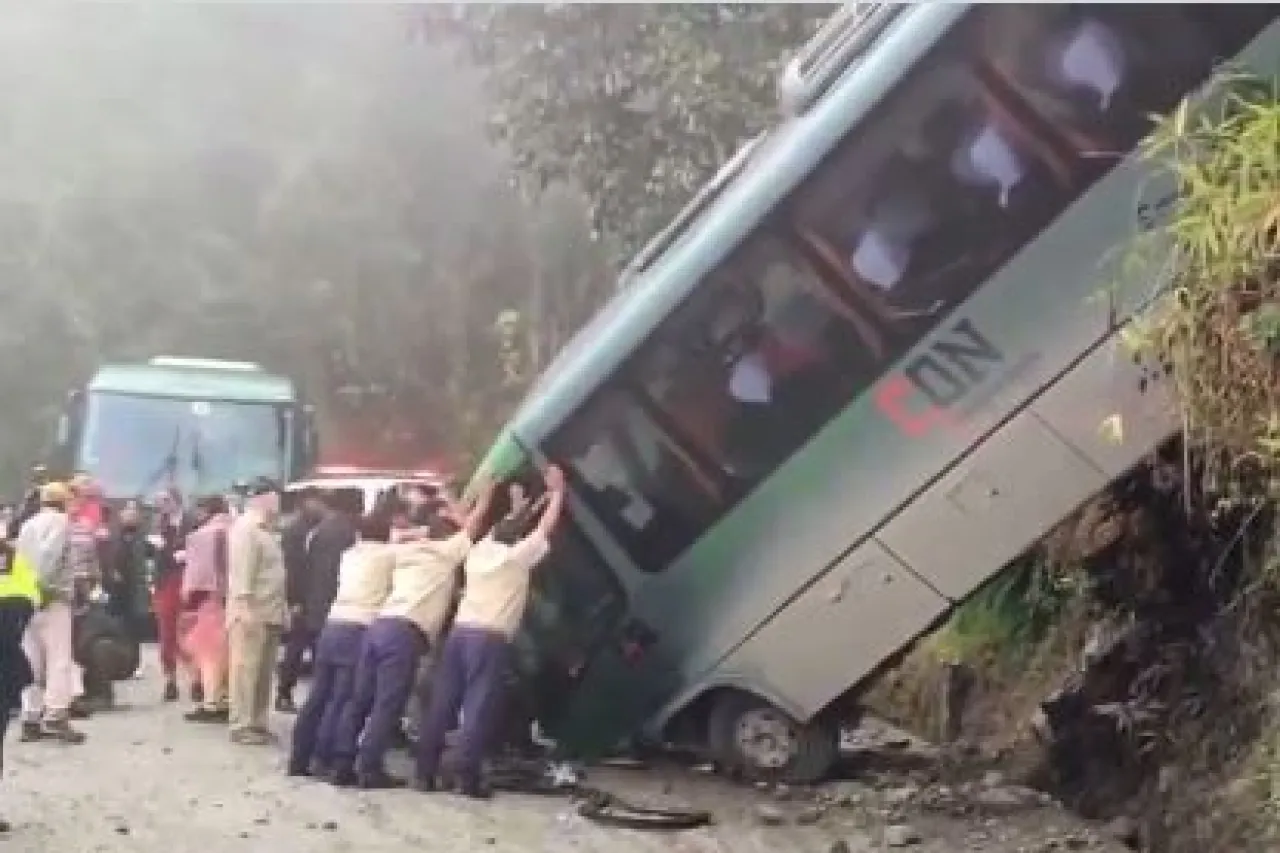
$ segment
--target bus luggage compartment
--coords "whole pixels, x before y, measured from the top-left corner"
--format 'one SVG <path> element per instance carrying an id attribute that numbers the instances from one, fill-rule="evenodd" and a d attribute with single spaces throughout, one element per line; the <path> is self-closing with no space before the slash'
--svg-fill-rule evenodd
<path id="1" fill-rule="evenodd" d="M 884 546 L 939 592 L 954 601 L 961 601 L 1015 558 L 1084 501 L 1101 490 L 1108 483 L 1105 475 L 1028 409 L 1017 415 L 921 494 L 876 535 Z"/>

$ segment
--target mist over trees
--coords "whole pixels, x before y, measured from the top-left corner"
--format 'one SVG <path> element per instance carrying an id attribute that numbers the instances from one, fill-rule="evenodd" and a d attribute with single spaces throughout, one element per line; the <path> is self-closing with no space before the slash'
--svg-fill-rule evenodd
<path id="1" fill-rule="evenodd" d="M 464 458 L 486 444 L 533 374 L 613 290 L 617 263 L 668 218 L 737 146 L 772 116 L 775 69 L 829 8 L 806 6 L 471 6 L 159 4 L 69 6 L 17 5 L 0 18 L 0 329 L 0 386 L 6 402 L 0 473 L 11 486 L 48 442 L 63 395 L 102 361 L 171 354 L 256 360 L 295 377 L 332 425 L 344 424 L 409 454 L 438 452 Z"/>

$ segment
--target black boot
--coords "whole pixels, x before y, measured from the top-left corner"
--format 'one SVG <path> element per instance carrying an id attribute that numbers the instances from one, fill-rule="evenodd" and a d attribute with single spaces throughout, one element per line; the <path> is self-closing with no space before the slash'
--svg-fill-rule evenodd
<path id="1" fill-rule="evenodd" d="M 21 726 L 21 730 L 19 738 L 20 742 L 35 742 L 43 739 L 43 730 L 39 722 L 23 722 Z"/>
<path id="2" fill-rule="evenodd" d="M 162 701 L 166 703 L 173 703 L 178 701 L 180 697 L 179 689 L 175 680 L 169 679 L 166 683 L 162 695 Z"/>
<path id="3" fill-rule="evenodd" d="M 277 696 L 275 706 L 275 710 L 279 713 L 292 715 L 297 714 L 298 710 L 290 691 L 281 691 Z"/>
<path id="4" fill-rule="evenodd" d="M 205 700 L 205 693 L 202 685 L 198 680 L 191 686 L 190 695 L 190 699 L 191 703 L 198 706 L 203 704 Z"/>

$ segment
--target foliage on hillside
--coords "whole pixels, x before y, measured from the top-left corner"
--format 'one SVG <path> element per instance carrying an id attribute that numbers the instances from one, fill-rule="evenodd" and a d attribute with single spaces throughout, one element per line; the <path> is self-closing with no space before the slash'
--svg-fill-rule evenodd
<path id="1" fill-rule="evenodd" d="M 1167 228 L 1146 237 L 1133 256 L 1143 266 L 1157 258 L 1156 268 L 1167 278 L 1171 295 L 1137 330 L 1133 340 L 1172 364 L 1191 435 L 1196 444 L 1214 454 L 1225 453 L 1235 473 L 1243 466 L 1270 473 L 1280 461 L 1280 111 L 1276 81 L 1228 78 L 1229 93 L 1219 106 L 1194 115 L 1185 107 L 1159 127 L 1147 143 L 1147 156 L 1155 162 L 1169 162 L 1182 204 Z"/>
<path id="2" fill-rule="evenodd" d="M 834 7 L 827 4 L 562 4 L 528 5 L 464 5 L 431 7 L 423 29 L 428 38 L 455 46 L 484 72 L 485 87 L 495 105 L 488 124 L 493 136 L 512 151 L 522 187 L 535 194 L 553 183 L 570 181 L 580 186 L 591 201 L 590 216 L 597 235 L 608 235 L 621 253 L 633 252 L 674 214 L 734 151 L 776 117 L 776 80 L 787 52 L 797 49 Z"/>
<path id="3" fill-rule="evenodd" d="M 1280 79 L 1231 78 L 1228 95 L 1220 106 L 1195 117 L 1183 112 L 1164 123 L 1150 141 L 1148 155 L 1171 163 L 1183 202 L 1168 227 L 1173 296 L 1146 324 L 1141 340 L 1173 364 L 1190 434 L 1208 458 L 1221 460 L 1208 485 L 1222 496 L 1223 506 L 1249 499 L 1256 507 L 1245 523 L 1280 500 Z M 1230 757 L 1228 774 L 1236 777 L 1223 794 L 1210 795 L 1208 815 L 1203 803 L 1182 803 L 1185 819 L 1237 846 L 1273 848 L 1280 835 L 1280 754 L 1280 709 L 1276 705 L 1276 583 L 1280 576 L 1280 543 L 1273 524 L 1268 554 L 1245 579 L 1243 597 L 1234 607 L 1241 636 L 1238 655 L 1230 662 L 1246 700 L 1220 714 L 1201 734 L 1194 756 L 1203 757 L 1205 743 Z"/>

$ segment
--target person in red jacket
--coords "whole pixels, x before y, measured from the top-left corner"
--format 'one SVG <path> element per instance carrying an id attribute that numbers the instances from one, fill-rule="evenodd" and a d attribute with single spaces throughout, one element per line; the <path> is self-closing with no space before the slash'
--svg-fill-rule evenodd
<path id="1" fill-rule="evenodd" d="M 167 490 L 156 497 L 157 513 L 151 541 L 156 550 L 154 566 L 152 604 L 155 617 L 162 669 L 165 681 L 162 698 L 166 702 L 176 702 L 179 698 L 178 669 L 183 657 L 179 641 L 179 624 L 182 612 L 182 588 L 185 539 L 192 526 L 191 519 L 183 510 L 180 497 L 175 490 Z M 192 704 L 201 704 L 204 700 L 203 690 L 198 677 L 193 677 L 191 691 Z"/>

